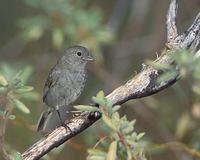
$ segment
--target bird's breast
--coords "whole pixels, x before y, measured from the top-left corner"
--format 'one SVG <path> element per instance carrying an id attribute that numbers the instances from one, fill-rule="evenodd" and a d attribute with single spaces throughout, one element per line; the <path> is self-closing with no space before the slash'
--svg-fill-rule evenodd
<path id="1" fill-rule="evenodd" d="M 80 95 L 84 88 L 87 76 L 86 72 L 84 71 L 74 71 L 72 72 L 71 72 L 67 74 L 66 73 L 64 77 L 62 77 L 66 80 L 62 80 L 66 82 L 67 83 L 63 83 L 62 88 L 63 86 L 64 93 L 63 93 L 65 96 L 65 100 L 71 103 L 75 101 Z"/>

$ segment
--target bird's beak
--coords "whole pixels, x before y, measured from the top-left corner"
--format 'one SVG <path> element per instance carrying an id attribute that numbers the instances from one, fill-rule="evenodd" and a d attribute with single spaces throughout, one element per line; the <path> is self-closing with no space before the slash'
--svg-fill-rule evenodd
<path id="1" fill-rule="evenodd" d="M 83 59 L 89 61 L 94 61 L 94 59 L 92 55 L 88 55 L 88 56 Z"/>

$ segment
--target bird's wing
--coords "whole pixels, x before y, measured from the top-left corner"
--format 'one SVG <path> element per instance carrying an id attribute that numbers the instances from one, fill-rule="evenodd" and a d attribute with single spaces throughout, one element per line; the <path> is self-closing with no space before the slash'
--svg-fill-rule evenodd
<path id="1" fill-rule="evenodd" d="M 45 99 L 50 89 L 57 83 L 59 77 L 59 73 L 61 72 L 52 69 L 50 72 L 46 81 L 45 84 L 43 91 L 43 101 L 45 101 Z"/>

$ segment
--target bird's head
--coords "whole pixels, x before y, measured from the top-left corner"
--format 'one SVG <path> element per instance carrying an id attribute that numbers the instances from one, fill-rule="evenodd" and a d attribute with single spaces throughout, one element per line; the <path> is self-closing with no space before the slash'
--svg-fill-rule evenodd
<path id="1" fill-rule="evenodd" d="M 75 66 L 82 65 L 86 65 L 89 61 L 93 61 L 94 59 L 89 50 L 86 48 L 82 46 L 80 46 L 76 45 L 78 46 L 73 46 L 65 50 L 63 56 L 62 55 L 61 60 L 62 64 L 69 64 Z"/>

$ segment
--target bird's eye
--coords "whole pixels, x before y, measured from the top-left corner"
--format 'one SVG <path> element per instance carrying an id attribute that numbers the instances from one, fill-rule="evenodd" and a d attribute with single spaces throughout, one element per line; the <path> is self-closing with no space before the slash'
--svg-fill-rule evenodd
<path id="1" fill-rule="evenodd" d="M 81 56 L 83 54 L 80 52 L 75 53 L 78 55 L 76 56 Z"/>

